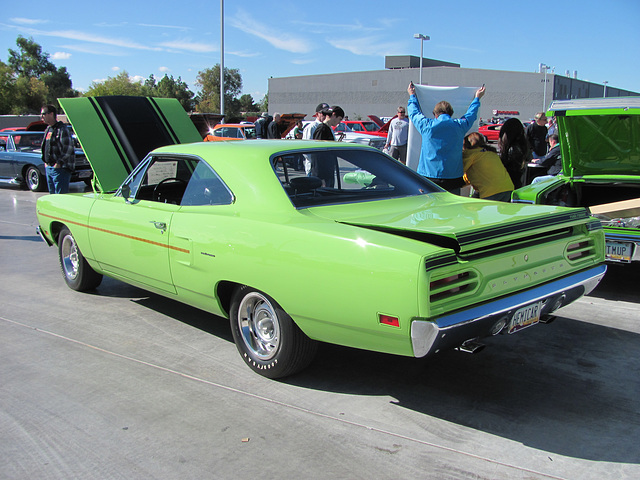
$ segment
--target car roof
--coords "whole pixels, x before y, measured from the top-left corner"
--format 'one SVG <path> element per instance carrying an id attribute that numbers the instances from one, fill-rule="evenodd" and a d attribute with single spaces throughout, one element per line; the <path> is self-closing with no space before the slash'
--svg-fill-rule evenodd
<path id="1" fill-rule="evenodd" d="M 274 171 L 269 159 L 274 155 L 301 152 L 352 149 L 350 148 L 378 151 L 371 147 L 350 143 L 309 140 L 259 140 L 249 140 L 206 142 L 164 146 L 153 151 L 153 155 L 192 155 L 203 159 L 212 167 L 240 200 L 252 205 L 252 208 L 267 212 L 274 211 L 279 207 L 287 210 L 291 208 L 291 203 Z M 259 179 L 260 188 L 256 188 L 256 183 L 247 181 L 247 172 L 251 172 L 251 178 Z"/>

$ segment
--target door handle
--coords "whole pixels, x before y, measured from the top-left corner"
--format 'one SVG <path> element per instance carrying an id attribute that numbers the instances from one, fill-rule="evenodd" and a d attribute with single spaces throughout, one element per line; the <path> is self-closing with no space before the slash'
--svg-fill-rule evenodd
<path id="1" fill-rule="evenodd" d="M 150 223 L 153 223 L 155 227 L 156 228 L 162 231 L 160 232 L 163 233 L 166 231 L 167 227 L 166 223 L 164 222 L 154 221 L 150 221 Z"/>

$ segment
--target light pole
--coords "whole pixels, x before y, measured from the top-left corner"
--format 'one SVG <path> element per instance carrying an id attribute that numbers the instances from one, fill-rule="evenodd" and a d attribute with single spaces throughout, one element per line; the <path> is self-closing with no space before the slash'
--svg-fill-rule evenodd
<path id="1" fill-rule="evenodd" d="M 224 114 L 224 49 L 224 0 L 220 0 L 220 9 L 221 21 L 220 30 L 221 34 L 220 47 L 220 53 L 221 57 L 220 62 L 220 113 L 222 116 L 221 123 L 225 123 Z"/>
<path id="2" fill-rule="evenodd" d="M 606 94 L 607 84 L 610 82 L 606 81 L 603 81 L 604 87 L 603 99 L 604 98 L 606 98 Z"/>
<path id="3" fill-rule="evenodd" d="M 548 65 L 544 64 L 540 64 L 540 68 L 545 70 L 544 71 L 544 84 L 543 105 L 543 111 L 546 111 L 546 100 L 547 80 L 547 72 L 550 67 Z"/>
<path id="4" fill-rule="evenodd" d="M 418 34 L 414 34 L 414 38 L 419 39 L 421 43 L 420 56 L 420 65 L 419 80 L 419 84 L 422 84 L 422 80 L 423 60 L 423 45 L 425 40 L 430 40 L 430 37 L 422 34 L 416 33 Z"/>

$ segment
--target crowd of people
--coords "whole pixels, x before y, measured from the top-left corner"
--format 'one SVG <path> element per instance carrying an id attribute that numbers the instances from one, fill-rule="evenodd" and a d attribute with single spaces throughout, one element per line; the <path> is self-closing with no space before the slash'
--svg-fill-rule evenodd
<path id="1" fill-rule="evenodd" d="M 485 93 L 485 85 L 477 90 L 465 114 L 456 119 L 451 104 L 446 101 L 439 101 L 432 110 L 433 118 L 426 117 L 421 108 L 412 81 L 407 88 L 409 96 L 407 107 L 399 106 L 396 115 L 390 122 L 385 147 L 391 157 L 406 165 L 408 143 L 409 119 L 421 135 L 422 142 L 417 172 L 451 193 L 460 194 L 462 186 L 472 185 L 475 197 L 509 202 L 512 191 L 523 186 L 526 166 L 531 163 L 547 169 L 546 174 L 534 178 L 534 183 L 546 180 L 558 174 L 562 168 L 560 147 L 554 119 L 549 122 L 544 112 L 536 113 L 533 122 L 526 127 L 516 118 L 507 119 L 499 130 L 498 150 L 488 145 L 487 138 L 477 132 L 466 135 L 477 118 L 481 99 Z M 42 119 L 48 124 L 42 150 L 50 193 L 67 193 L 73 167 L 73 148 L 68 131 L 56 118 L 57 110 L 51 104 L 42 108 Z M 342 107 L 321 103 L 316 107 L 315 120 L 305 126 L 298 119 L 292 133 L 293 138 L 335 141 L 334 128 L 346 118 Z M 281 113 L 274 113 L 273 117 L 265 112 L 255 123 L 257 139 L 277 139 L 282 138 Z M 306 171 L 310 174 L 311 162 L 306 161 Z"/>
<path id="2" fill-rule="evenodd" d="M 472 185 L 473 195 L 479 198 L 509 202 L 513 190 L 523 186 L 527 165 L 534 164 L 547 168 L 547 175 L 536 178 L 536 182 L 545 180 L 560 172 L 561 168 L 560 148 L 554 122 L 547 127 L 547 118 L 544 112 L 537 113 L 534 120 L 526 129 L 521 121 L 511 117 L 501 126 L 497 149 L 489 145 L 486 137 L 477 132 L 467 134 L 477 118 L 481 100 L 486 90 L 484 85 L 476 91 L 473 99 L 464 115 L 456 119 L 451 104 L 446 101 L 438 102 L 432 110 L 433 118 L 427 117 L 423 112 L 415 92 L 415 87 L 412 82 L 407 89 L 409 96 L 407 107 L 399 106 L 396 115 L 390 122 L 384 149 L 395 159 L 406 165 L 409 127 L 410 121 L 422 136 L 422 142 L 417 172 L 451 193 L 460 194 L 463 186 Z M 335 141 L 334 129 L 346 116 L 341 107 L 322 103 L 317 106 L 314 120 L 303 128 L 299 122 L 294 129 L 293 138 Z M 306 162 L 306 170 L 310 175 L 310 162 Z"/>

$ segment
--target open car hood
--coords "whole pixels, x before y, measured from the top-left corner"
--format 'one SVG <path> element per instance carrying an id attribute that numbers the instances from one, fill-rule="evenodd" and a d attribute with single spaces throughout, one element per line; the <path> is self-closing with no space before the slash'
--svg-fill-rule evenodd
<path id="1" fill-rule="evenodd" d="M 103 191 L 115 191 L 134 168 L 154 149 L 166 145 L 197 142 L 202 140 L 195 126 L 177 99 L 161 98 L 116 96 L 86 97 L 60 99 L 59 101 L 73 128 L 93 170 L 98 188 Z"/>
<path id="2" fill-rule="evenodd" d="M 558 129 L 562 154 L 563 175 L 570 177 L 590 175 L 640 175 L 640 97 L 616 97 L 618 98 L 586 99 L 563 101 L 554 101 L 551 105 L 548 115 L 555 115 L 558 122 Z"/>
<path id="3" fill-rule="evenodd" d="M 583 222 L 589 215 L 585 209 L 570 209 L 559 207 L 481 201 L 473 199 L 465 199 L 447 194 L 431 194 L 425 196 L 376 202 L 374 214 L 367 203 L 310 208 L 312 214 L 341 223 L 370 229 L 434 244 L 452 249 L 458 253 L 469 253 L 487 246 L 508 245 L 517 239 L 527 239 L 535 242 L 535 235 L 564 228 L 572 224 Z"/>

